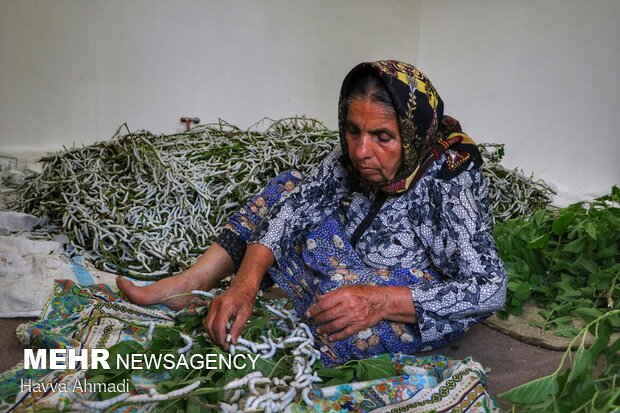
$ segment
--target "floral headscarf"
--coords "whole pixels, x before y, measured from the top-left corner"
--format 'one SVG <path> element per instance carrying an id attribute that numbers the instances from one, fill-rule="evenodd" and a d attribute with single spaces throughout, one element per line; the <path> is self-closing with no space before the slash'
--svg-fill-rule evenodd
<path id="1" fill-rule="evenodd" d="M 353 173 L 357 175 L 351 163 L 345 138 L 347 107 L 347 98 L 351 92 L 353 79 L 362 71 L 368 71 L 375 75 L 382 83 L 391 97 L 398 120 L 402 142 L 403 162 L 393 181 L 380 188 L 386 193 L 398 193 L 406 191 L 421 176 L 431 157 L 435 159 L 451 146 L 462 143 L 470 143 L 479 157 L 478 152 L 472 140 L 461 132 L 458 122 L 454 119 L 443 115 L 443 102 L 428 77 L 415 67 L 406 63 L 390 60 L 362 63 L 353 68 L 344 79 L 339 98 L 339 132 L 345 163 L 349 166 Z M 471 148 L 460 153 L 458 173 L 473 160 Z M 453 174 L 447 173 L 447 179 L 451 178 Z M 459 138 L 453 135 L 460 132 Z M 443 140 L 442 146 L 436 144 Z"/>

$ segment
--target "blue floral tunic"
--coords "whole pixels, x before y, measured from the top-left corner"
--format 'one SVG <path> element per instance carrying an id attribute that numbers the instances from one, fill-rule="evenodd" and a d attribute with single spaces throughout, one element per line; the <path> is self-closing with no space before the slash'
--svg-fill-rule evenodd
<path id="1" fill-rule="evenodd" d="M 232 217 L 218 241 L 229 252 L 238 266 L 243 256 L 247 242 L 261 243 L 273 251 L 276 262 L 268 274 L 290 297 L 298 314 L 303 316 L 306 309 L 316 301 L 315 297 L 347 284 L 362 284 L 410 287 L 418 323 L 400 323 L 385 320 L 344 340 L 329 342 L 326 336 L 317 335 L 324 363 L 330 365 L 383 353 L 412 353 L 431 350 L 459 337 L 472 325 L 489 316 L 504 305 L 506 290 L 506 275 L 492 235 L 492 218 L 487 196 L 487 184 L 479 168 L 471 164 L 468 170 L 447 181 L 438 174 L 446 159 L 454 155 L 450 149 L 436 160 L 413 187 L 400 195 L 389 196 L 375 217 L 352 247 L 350 241 L 356 229 L 370 212 L 378 191 L 357 187 L 343 163 L 342 149 L 337 147 L 310 176 L 303 177 L 296 171 L 285 172 L 274 179 L 264 190 Z M 312 320 L 303 320 L 314 328 Z"/>

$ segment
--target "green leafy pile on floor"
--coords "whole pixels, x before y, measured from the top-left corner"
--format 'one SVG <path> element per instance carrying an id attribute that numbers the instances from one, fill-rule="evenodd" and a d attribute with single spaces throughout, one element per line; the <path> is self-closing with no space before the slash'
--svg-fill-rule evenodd
<path id="1" fill-rule="evenodd" d="M 495 238 L 508 275 L 508 293 L 506 306 L 499 316 L 522 315 L 524 301 L 530 300 L 538 306 L 544 321 L 530 321 L 532 325 L 565 337 L 573 337 L 556 371 L 549 375 L 519 386 L 499 396 L 513 403 L 513 411 L 528 412 L 556 412 L 560 413 L 620 411 L 620 339 L 617 333 L 620 329 L 620 212 L 620 188 L 613 187 L 610 194 L 589 202 L 579 202 L 564 208 L 541 209 L 529 217 L 523 217 L 495 223 Z"/>
<path id="2" fill-rule="evenodd" d="M 519 386 L 498 396 L 514 403 L 512 411 L 535 413 L 549 413 L 553 412 L 564 413 L 607 413 L 620 411 L 620 338 L 612 339 L 613 327 L 612 318 L 620 316 L 620 310 L 616 309 L 600 315 L 589 322 L 574 338 L 562 358 L 559 366 L 553 373 Z M 596 339 L 591 346 L 586 346 L 586 338 L 589 334 Z M 572 350 L 573 345 L 578 345 L 577 350 Z"/>
<path id="3" fill-rule="evenodd" d="M 605 312 L 620 309 L 620 207 L 620 189 L 614 186 L 610 194 L 590 202 L 579 202 L 565 208 L 538 211 L 530 218 L 519 218 L 495 224 L 495 238 L 508 275 L 508 299 L 503 316 L 521 314 L 523 301 L 530 300 L 543 309 L 540 313 L 545 321 L 533 323 L 540 328 L 554 330 L 557 335 L 572 337 L 580 332 L 574 323 L 577 318 L 589 323 Z M 620 316 L 609 317 L 609 322 L 614 329 L 620 329 Z"/>

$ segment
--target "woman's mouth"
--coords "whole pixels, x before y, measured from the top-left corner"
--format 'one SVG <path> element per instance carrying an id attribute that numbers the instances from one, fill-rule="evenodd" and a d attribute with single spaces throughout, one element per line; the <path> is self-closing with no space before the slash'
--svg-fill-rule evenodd
<path id="1" fill-rule="evenodd" d="M 376 169 L 371 167 L 360 167 L 362 166 L 358 167 L 358 171 L 362 174 L 371 174 L 376 172 Z"/>

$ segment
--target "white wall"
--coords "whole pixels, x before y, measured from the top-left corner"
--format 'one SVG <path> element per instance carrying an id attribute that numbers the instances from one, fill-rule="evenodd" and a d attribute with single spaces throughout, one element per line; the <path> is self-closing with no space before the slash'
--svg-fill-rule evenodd
<path id="1" fill-rule="evenodd" d="M 62 145 L 87 144 L 109 137 L 123 121 L 133 129 L 148 129 L 156 133 L 180 131 L 179 116 L 198 116 L 204 121 L 226 120 L 244 128 L 265 116 L 276 118 L 305 113 L 336 127 L 336 104 L 341 80 L 351 67 L 363 59 L 394 58 L 418 64 L 432 79 L 446 103 L 446 112 L 460 119 L 466 131 L 477 140 L 507 143 L 507 164 L 531 171 L 562 189 L 582 196 L 606 192 L 613 183 L 620 183 L 620 145 L 614 133 L 620 109 L 620 84 L 617 79 L 620 62 L 620 1 L 542 0 L 533 1 L 481 0 L 304 1 L 268 0 L 259 1 L 69 0 L 0 0 L 0 150 L 56 148 Z"/>
<path id="2" fill-rule="evenodd" d="M 620 184 L 620 138 L 618 134 L 620 109 L 620 1 L 542 0 L 535 1 L 471 0 L 467 1 L 424 1 L 421 16 L 421 32 L 418 61 L 431 78 L 446 103 L 446 112 L 458 117 L 466 131 L 479 141 L 494 141 L 506 144 L 506 164 L 518 166 L 557 185 L 558 189 L 582 195 L 607 194 L 612 184 Z"/>
<path id="3" fill-rule="evenodd" d="M 340 83 L 349 69 L 361 60 L 393 57 L 413 62 L 417 53 L 420 2 L 394 1 L 375 2 L 282 0 L 257 1 L 65 0 L 0 0 L 0 148 L 23 148 L 56 147 L 74 142 L 86 144 L 109 137 L 125 121 L 134 129 L 148 129 L 156 133 L 182 130 L 179 116 L 198 116 L 204 121 L 216 121 L 219 117 L 245 128 L 266 116 L 277 118 L 300 114 L 317 117 L 335 128 L 337 121 L 337 102 Z"/>

